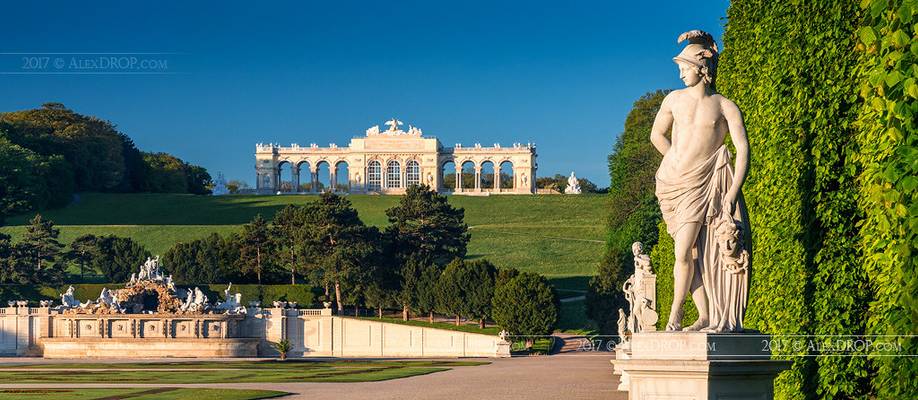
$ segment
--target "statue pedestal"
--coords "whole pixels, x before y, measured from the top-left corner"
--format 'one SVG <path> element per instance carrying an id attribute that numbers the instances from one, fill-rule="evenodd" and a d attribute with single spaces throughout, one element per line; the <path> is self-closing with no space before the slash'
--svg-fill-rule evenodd
<path id="1" fill-rule="evenodd" d="M 617 359 L 612 361 L 616 371 L 628 377 L 629 399 L 741 399 L 765 400 L 774 398 L 773 381 L 777 374 L 791 366 L 789 361 L 771 360 L 767 345 L 769 335 L 747 334 L 717 334 L 698 332 L 648 332 L 633 334 L 630 354 L 627 359 Z"/>

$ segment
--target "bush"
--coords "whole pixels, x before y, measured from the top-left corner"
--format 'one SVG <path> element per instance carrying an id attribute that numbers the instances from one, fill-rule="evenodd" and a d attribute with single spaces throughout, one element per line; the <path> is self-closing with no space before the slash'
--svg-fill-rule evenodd
<path id="1" fill-rule="evenodd" d="M 558 320 L 560 304 L 557 296 L 545 278 L 539 275 L 531 273 L 522 273 L 496 288 L 492 302 L 492 316 L 497 325 L 514 335 L 525 335 L 529 336 L 548 335 L 553 332 Z"/>

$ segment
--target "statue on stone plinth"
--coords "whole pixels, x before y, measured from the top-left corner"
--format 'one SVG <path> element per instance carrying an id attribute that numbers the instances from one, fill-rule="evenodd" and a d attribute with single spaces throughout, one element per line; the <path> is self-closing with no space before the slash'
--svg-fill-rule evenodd
<path id="1" fill-rule="evenodd" d="M 567 186 L 564 192 L 566 194 L 581 194 L 581 188 L 578 180 L 576 177 L 574 172 L 572 171 L 567 181 Z"/>
<path id="2" fill-rule="evenodd" d="M 655 119 L 651 134 L 652 143 L 664 158 L 656 174 L 656 193 L 667 228 L 675 243 L 674 299 L 666 330 L 681 330 L 684 299 L 689 292 L 698 308 L 699 320 L 682 330 L 718 332 L 742 331 L 742 323 L 747 301 L 749 273 L 749 254 L 747 250 L 750 234 L 741 188 L 747 174 L 749 162 L 749 147 L 741 112 L 733 102 L 717 93 L 714 86 L 718 55 L 718 49 L 711 35 L 702 31 L 696 30 L 680 34 L 679 43 L 688 40 L 688 45 L 674 59 L 686 88 L 673 91 L 666 96 Z M 724 142 L 728 131 L 736 153 L 735 171 L 730 164 L 731 156 Z M 671 140 L 665 136 L 666 131 L 672 129 Z"/>

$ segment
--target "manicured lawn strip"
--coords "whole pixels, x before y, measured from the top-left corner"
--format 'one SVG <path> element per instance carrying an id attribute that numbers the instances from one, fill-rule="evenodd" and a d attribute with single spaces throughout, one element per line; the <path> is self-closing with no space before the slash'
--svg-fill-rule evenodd
<path id="1" fill-rule="evenodd" d="M 289 369 L 296 370 L 341 367 L 341 368 L 374 366 L 389 367 L 454 367 L 488 365 L 488 361 L 446 360 L 409 360 L 379 361 L 360 359 L 344 359 L 329 361 L 319 361 L 304 359 L 289 359 L 285 361 L 272 360 L 238 361 L 204 361 L 146 362 L 78 363 L 7 364 L 0 366 L 0 371 L 11 369 L 65 369 L 69 370 L 86 369 L 136 369 L 140 370 L 161 369 L 188 370 L 213 369 L 238 369 L 242 370 L 261 369 Z"/>
<path id="2" fill-rule="evenodd" d="M 0 400 L 15 399 L 40 399 L 73 400 L 96 399 L 111 397 L 122 397 L 140 400 L 157 400 L 188 399 L 192 398 L 196 400 L 252 400 L 272 398 L 286 395 L 289 393 L 269 390 L 227 389 L 182 388 L 75 388 L 73 389 L 0 389 Z"/>
<path id="3" fill-rule="evenodd" d="M 405 321 L 400 318 L 394 318 L 385 316 L 381 318 L 375 317 L 358 317 L 360 319 L 405 325 L 424 327 L 472 333 L 477 333 L 489 335 L 497 335 L 501 330 L 496 327 L 488 327 L 484 329 L 479 328 L 477 322 L 465 323 L 469 321 L 463 321 L 462 325 L 457 326 L 453 323 L 443 322 L 438 322 L 430 323 L 425 321 L 413 320 Z"/>
<path id="4" fill-rule="evenodd" d="M 159 370 L 155 369 L 141 370 L 102 370 L 84 369 L 64 371 L 54 370 L 10 371 L 0 371 L 0 378 L 7 382 L 26 383 L 142 383 L 156 382 L 158 384 L 206 383 L 223 383 L 294 382 L 364 382 L 388 380 L 445 371 L 450 368 L 376 365 L 372 366 L 350 366 L 304 369 L 300 370 L 284 369 L 192 370 Z"/>

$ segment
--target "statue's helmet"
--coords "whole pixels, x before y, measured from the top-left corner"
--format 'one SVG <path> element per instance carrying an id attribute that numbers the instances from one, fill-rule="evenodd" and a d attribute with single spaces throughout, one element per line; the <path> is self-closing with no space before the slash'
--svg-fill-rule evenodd
<path id="1" fill-rule="evenodd" d="M 674 62 L 678 63 L 682 62 L 691 65 L 697 69 L 702 76 L 706 84 L 713 84 L 715 78 L 718 55 L 718 48 L 713 38 L 709 33 L 699 30 L 693 30 L 681 34 L 678 39 L 678 43 L 688 40 L 688 44 L 678 55 L 673 58 Z"/>

